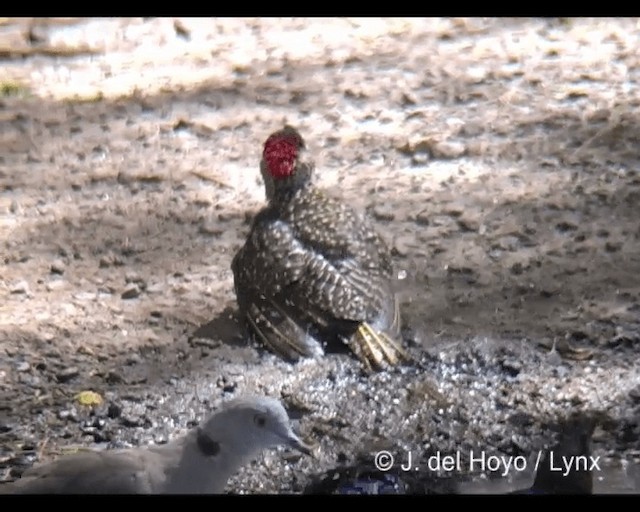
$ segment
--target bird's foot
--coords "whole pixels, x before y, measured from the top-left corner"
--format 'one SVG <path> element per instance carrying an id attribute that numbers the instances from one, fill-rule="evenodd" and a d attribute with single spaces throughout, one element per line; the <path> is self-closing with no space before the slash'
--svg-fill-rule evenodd
<path id="1" fill-rule="evenodd" d="M 408 361 L 410 358 L 403 348 L 383 331 L 376 332 L 367 322 L 360 324 L 356 333 L 352 338 L 351 347 L 353 351 L 365 366 L 368 371 L 379 370 L 383 369 L 388 365 L 394 366 L 402 360 Z"/>

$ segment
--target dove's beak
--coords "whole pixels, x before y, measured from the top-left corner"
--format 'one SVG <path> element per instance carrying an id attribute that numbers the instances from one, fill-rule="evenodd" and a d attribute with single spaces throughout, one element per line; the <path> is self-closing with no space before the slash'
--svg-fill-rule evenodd
<path id="1" fill-rule="evenodd" d="M 289 445 L 290 446 L 305 454 L 315 458 L 315 456 L 313 452 L 313 448 L 309 445 L 305 443 L 297 436 L 292 432 L 291 432 L 286 440 Z"/>

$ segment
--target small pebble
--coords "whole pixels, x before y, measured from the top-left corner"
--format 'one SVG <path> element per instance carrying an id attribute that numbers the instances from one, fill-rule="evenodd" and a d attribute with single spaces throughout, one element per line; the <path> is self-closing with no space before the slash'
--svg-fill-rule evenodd
<path id="1" fill-rule="evenodd" d="M 113 403 L 110 403 L 108 407 L 107 412 L 107 416 L 112 419 L 114 419 L 120 417 L 122 413 L 122 407 L 117 404 Z"/>
<path id="2" fill-rule="evenodd" d="M 139 287 L 135 284 L 131 284 L 126 287 L 121 296 L 122 299 L 131 299 L 136 298 L 140 295 L 140 291 Z"/>
<path id="3" fill-rule="evenodd" d="M 16 367 L 16 371 L 19 372 L 25 372 L 29 370 L 30 368 L 30 364 L 27 362 L 20 362 Z"/>
<path id="4" fill-rule="evenodd" d="M 395 219 L 395 213 L 393 210 L 380 206 L 375 206 L 372 210 L 372 215 L 376 220 L 381 221 L 391 221 Z"/>
<path id="5" fill-rule="evenodd" d="M 199 228 L 199 233 L 210 236 L 218 236 L 224 233 L 224 229 L 222 229 L 218 223 L 213 221 L 209 219 L 205 219 L 202 223 Z"/>
<path id="6" fill-rule="evenodd" d="M 124 426 L 129 428 L 133 427 L 137 427 L 143 425 L 143 420 L 140 418 L 136 418 L 129 416 L 122 416 L 120 419 L 120 423 Z"/>
<path id="7" fill-rule="evenodd" d="M 65 269 L 65 265 L 63 261 L 59 259 L 57 259 L 52 262 L 50 269 L 51 273 L 60 275 L 64 274 Z"/>
<path id="8" fill-rule="evenodd" d="M 145 281 L 137 272 L 129 270 L 125 273 L 125 281 L 127 284 L 131 283 L 135 283 L 139 285 L 142 285 Z"/>
<path id="9" fill-rule="evenodd" d="M 69 381 L 73 379 L 78 376 L 80 372 L 79 372 L 78 368 L 74 367 L 70 367 L 61 371 L 56 374 L 56 378 L 59 383 L 64 383 Z"/>
<path id="10" fill-rule="evenodd" d="M 63 289 L 66 285 L 66 281 L 59 279 L 55 279 L 51 281 L 49 281 L 46 285 L 47 292 L 48 291 L 54 291 Z"/>
<path id="11" fill-rule="evenodd" d="M 13 294 L 28 294 L 29 292 L 29 285 L 26 281 L 22 280 L 13 284 L 10 288 L 10 293 Z"/>
<path id="12" fill-rule="evenodd" d="M 446 141 L 438 142 L 433 144 L 431 148 L 432 153 L 435 158 L 450 159 L 457 158 L 461 156 L 466 152 L 466 148 L 464 144 L 460 142 Z"/>

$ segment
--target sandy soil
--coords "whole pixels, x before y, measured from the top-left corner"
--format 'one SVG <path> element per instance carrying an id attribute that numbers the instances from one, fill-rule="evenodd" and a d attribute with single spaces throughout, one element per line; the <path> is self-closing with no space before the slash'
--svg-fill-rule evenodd
<path id="1" fill-rule="evenodd" d="M 634 461 L 640 454 L 638 343 L 640 336 L 640 184 L 637 117 L 640 44 L 638 19 L 67 19 L 2 19 L 0 24 L 0 468 L 10 480 L 35 460 L 57 455 L 69 445 L 112 446 L 164 441 L 225 398 L 249 390 L 280 396 L 300 415 L 300 432 L 320 446 L 322 455 L 315 462 L 273 451 L 229 482 L 234 492 L 303 492 L 336 468 L 352 467 L 382 447 L 420 452 L 467 450 L 473 445 L 500 454 L 529 453 L 552 442 L 551 425 L 575 411 L 599 411 L 607 416 L 593 438 L 598 450 L 612 459 Z M 328 355 L 323 361 L 283 362 L 248 342 L 237 325 L 230 260 L 248 232 L 248 222 L 265 201 L 258 170 L 262 141 L 285 122 L 298 126 L 316 155 L 319 184 L 373 217 L 394 252 L 406 342 L 419 364 L 369 377 L 346 355 Z M 105 400 L 99 407 L 81 406 L 74 397 L 83 390 L 97 391 Z M 437 491 L 428 472 L 418 471 L 410 491 Z M 640 490 L 631 478 L 622 490 Z"/>

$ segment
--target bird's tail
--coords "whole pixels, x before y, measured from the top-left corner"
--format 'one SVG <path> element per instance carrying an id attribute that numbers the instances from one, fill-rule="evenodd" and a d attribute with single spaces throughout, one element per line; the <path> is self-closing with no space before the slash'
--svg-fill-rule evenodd
<path id="1" fill-rule="evenodd" d="M 401 361 L 407 361 L 411 359 L 408 354 L 403 348 L 400 341 L 400 322 L 399 307 L 397 301 L 394 301 L 393 318 L 388 328 L 383 330 L 375 329 L 369 322 L 362 322 L 358 327 L 351 339 L 350 344 L 353 351 L 363 363 L 369 371 L 376 369 L 382 369 L 389 365 L 394 366 Z"/>

